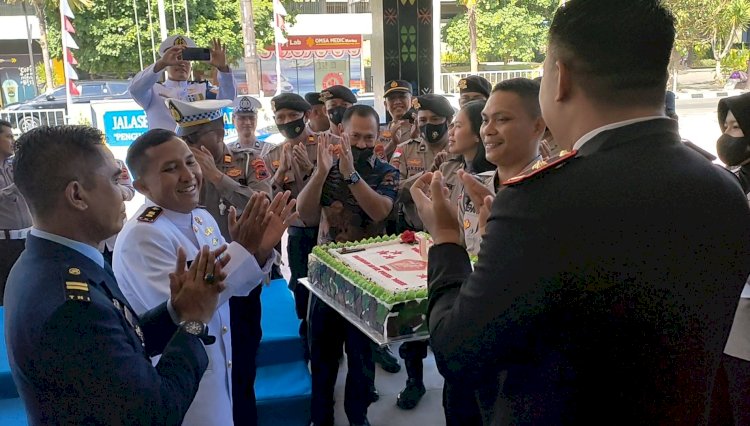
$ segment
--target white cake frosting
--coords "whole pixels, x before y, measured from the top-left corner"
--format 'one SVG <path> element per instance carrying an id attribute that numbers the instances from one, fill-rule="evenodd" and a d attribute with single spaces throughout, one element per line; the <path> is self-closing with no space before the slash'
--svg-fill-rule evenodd
<path id="1" fill-rule="evenodd" d="M 343 252 L 341 248 L 327 250 L 330 254 L 353 270 L 360 273 L 384 289 L 395 294 L 407 291 L 425 289 L 427 285 L 427 261 L 420 253 L 420 244 L 404 244 L 398 238 L 391 241 L 364 244 L 349 247 L 348 250 L 365 249 L 349 253 Z M 417 241 L 421 239 L 421 235 L 417 235 Z"/>

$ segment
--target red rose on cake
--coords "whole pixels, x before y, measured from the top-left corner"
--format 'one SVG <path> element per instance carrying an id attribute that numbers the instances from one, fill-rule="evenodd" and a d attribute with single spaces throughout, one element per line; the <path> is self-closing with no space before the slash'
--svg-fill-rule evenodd
<path id="1" fill-rule="evenodd" d="M 408 244 L 412 244 L 416 243 L 416 235 L 413 231 L 409 230 L 405 230 L 400 236 L 401 242 L 404 243 Z"/>

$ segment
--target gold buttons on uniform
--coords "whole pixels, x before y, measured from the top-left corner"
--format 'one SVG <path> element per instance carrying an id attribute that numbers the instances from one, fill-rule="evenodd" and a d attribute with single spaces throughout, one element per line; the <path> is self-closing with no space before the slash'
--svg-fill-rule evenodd
<path id="1" fill-rule="evenodd" d="M 228 328 L 227 326 L 223 326 L 222 329 L 222 333 L 225 334 L 228 332 Z"/>
<path id="2" fill-rule="evenodd" d="M 230 368 L 232 367 L 232 362 L 230 359 L 227 363 L 227 367 Z"/>

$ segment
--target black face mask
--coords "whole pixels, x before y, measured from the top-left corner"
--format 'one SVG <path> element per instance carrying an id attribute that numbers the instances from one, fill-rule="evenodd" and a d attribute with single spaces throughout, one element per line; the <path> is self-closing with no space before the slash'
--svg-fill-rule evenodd
<path id="1" fill-rule="evenodd" d="M 429 144 L 433 144 L 439 141 L 444 136 L 448 129 L 447 121 L 443 123 L 435 125 L 436 124 L 425 124 L 420 127 L 420 132 L 424 140 Z"/>
<path id="2" fill-rule="evenodd" d="M 355 147 L 351 147 L 352 156 L 355 166 L 355 168 L 359 168 L 369 164 L 369 161 L 372 156 L 374 152 L 374 147 L 361 148 Z"/>
<path id="3" fill-rule="evenodd" d="M 331 122 L 336 125 L 341 124 L 344 114 L 347 109 L 347 107 L 342 106 L 338 106 L 327 110 L 328 116 Z"/>
<path id="4" fill-rule="evenodd" d="M 724 133 L 717 141 L 717 149 L 718 155 L 722 162 L 731 167 L 740 165 L 743 162 L 750 158 L 750 146 L 746 137 L 733 137 Z"/>
<path id="5" fill-rule="evenodd" d="M 305 128 L 305 124 L 304 117 L 297 120 L 283 124 L 277 124 L 277 128 L 282 135 L 288 139 L 295 139 L 300 136 L 303 132 Z"/>

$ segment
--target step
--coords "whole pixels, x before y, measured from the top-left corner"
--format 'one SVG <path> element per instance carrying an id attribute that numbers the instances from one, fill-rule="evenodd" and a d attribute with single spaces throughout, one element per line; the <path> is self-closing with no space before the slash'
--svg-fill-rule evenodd
<path id="1" fill-rule="evenodd" d="M 0 338 L 0 399 L 13 398 L 17 398 L 18 394 L 15 385 L 13 381 L 9 364 L 8 355 L 5 340 L 4 338 Z M 0 337 L 4 335 L 4 312 L 2 307 L 0 307 Z"/>
<path id="2" fill-rule="evenodd" d="M 311 377 L 305 361 L 298 361 L 290 363 L 269 365 L 258 368 L 255 385 L 259 426 L 306 426 L 310 424 Z"/>
<path id="3" fill-rule="evenodd" d="M 261 293 L 262 314 L 261 323 L 263 334 L 256 360 L 257 367 L 288 363 L 302 360 L 304 356 L 304 349 L 302 341 L 299 335 L 299 327 L 300 321 L 296 316 L 292 292 L 288 289 L 286 281 L 282 279 L 272 280 L 269 285 L 264 287 Z"/>
<path id="4" fill-rule="evenodd" d="M 0 423 L 4 426 L 24 426 L 28 425 L 27 417 L 23 403 L 20 398 L 9 398 L 7 399 L 0 399 Z"/>

